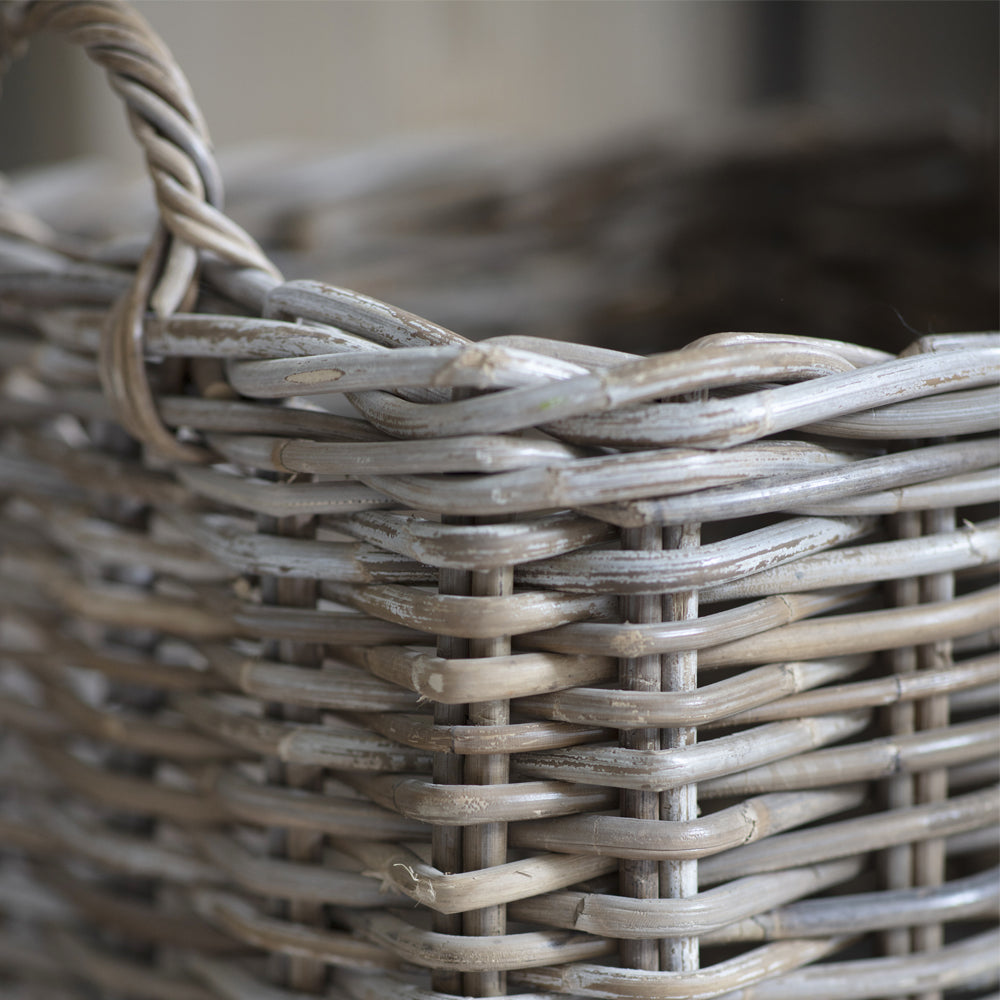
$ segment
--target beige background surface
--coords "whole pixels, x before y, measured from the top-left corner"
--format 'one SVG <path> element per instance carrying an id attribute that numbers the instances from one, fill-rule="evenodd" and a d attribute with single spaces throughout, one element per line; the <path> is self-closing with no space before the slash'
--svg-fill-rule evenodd
<path id="1" fill-rule="evenodd" d="M 163 35 L 190 78 L 219 148 L 265 139 L 312 138 L 337 149 L 403 134 L 469 129 L 515 136 L 573 138 L 659 121 L 720 120 L 753 100 L 755 74 L 759 77 L 761 4 L 740 0 L 242 0 L 146 0 L 138 6 Z M 955 110 L 995 115 L 997 78 L 997 5 L 989 0 L 816 0 L 800 6 L 799 58 L 803 67 L 800 99 L 819 105 L 848 107 L 856 112 Z M 122 118 L 100 74 L 60 43 L 36 44 L 11 73 L 0 108 L 0 167 L 43 162 L 78 153 L 110 155 L 127 161 L 133 156 Z"/>

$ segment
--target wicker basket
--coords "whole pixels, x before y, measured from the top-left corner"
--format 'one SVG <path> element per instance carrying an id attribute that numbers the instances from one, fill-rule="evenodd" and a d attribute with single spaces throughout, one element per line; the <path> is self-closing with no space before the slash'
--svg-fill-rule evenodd
<path id="1" fill-rule="evenodd" d="M 69 183 L 76 223 L 61 228 L 52 179 L 41 185 L 54 228 L 5 201 L 0 218 L 0 540 L 0 747 L 0 976 L 8 997 L 168 1000 L 440 1000 L 452 996 L 769 1000 L 997 995 L 997 640 L 997 337 L 984 334 L 911 336 L 899 318 L 973 330 L 996 322 L 995 194 L 989 149 L 942 133 L 774 132 L 768 141 L 698 152 L 654 141 L 598 157 L 505 160 L 423 151 L 310 172 L 302 163 L 257 164 L 234 209 L 267 241 L 269 255 L 222 212 L 219 175 L 196 106 L 168 53 L 134 12 L 111 2 L 7 4 L 0 15 L 0 54 L 45 29 L 84 45 L 124 101 L 155 187 L 159 219 L 145 249 L 120 237 L 136 220 L 101 209 L 122 192 Z M 345 275 L 368 294 L 278 274 L 271 257 L 289 273 Z M 418 308 L 481 339 L 476 342 L 373 296 Z M 833 337 L 709 331 L 765 327 Z"/>

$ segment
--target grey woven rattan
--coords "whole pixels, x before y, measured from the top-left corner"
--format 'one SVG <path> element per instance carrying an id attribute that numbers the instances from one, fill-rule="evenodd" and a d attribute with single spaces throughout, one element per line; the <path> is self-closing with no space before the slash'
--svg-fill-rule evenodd
<path id="1" fill-rule="evenodd" d="M 0 982 L 12 997 L 172 1000 L 440 1000 L 452 996 L 766 1000 L 995 995 L 997 980 L 997 515 L 998 336 L 989 333 L 912 335 L 895 313 L 923 300 L 953 329 L 995 324 L 995 210 L 989 151 L 980 140 L 941 133 L 773 132 L 771 143 L 696 150 L 654 142 L 598 157 L 533 159 L 415 148 L 314 169 L 298 161 L 253 164 L 237 182 L 231 210 L 259 234 L 267 253 L 222 210 L 222 186 L 203 122 L 171 57 L 134 11 L 112 2 L 49 2 L 0 6 L 0 55 L 11 55 L 39 30 L 67 36 L 107 70 L 146 156 L 159 214 L 147 247 L 122 238 L 142 217 L 110 208 L 120 193 L 69 175 L 22 181 L 0 205 L 0 726 Z M 466 336 L 384 302 L 386 297 L 466 331 Z M 714 333 L 768 321 L 783 333 Z"/>

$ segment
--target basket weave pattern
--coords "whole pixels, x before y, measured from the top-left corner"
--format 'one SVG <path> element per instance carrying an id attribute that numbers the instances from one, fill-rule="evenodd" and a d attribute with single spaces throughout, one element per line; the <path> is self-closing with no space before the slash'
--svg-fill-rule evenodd
<path id="1" fill-rule="evenodd" d="M 988 334 L 926 335 L 899 352 L 799 335 L 719 333 L 650 357 L 516 332 L 475 341 L 370 296 L 308 279 L 285 280 L 253 239 L 226 216 L 208 137 L 182 75 L 140 17 L 117 3 L 7 4 L 0 14 L 0 57 L 42 29 L 67 35 L 107 70 L 147 159 L 160 219 L 143 254 L 59 234 L 5 203 L 0 210 L 0 542 L 0 721 L 0 972 L 17 996 L 281 1000 L 318 993 L 353 1000 L 440 1000 L 452 996 L 649 998 L 938 997 L 951 988 L 989 989 L 997 976 L 997 560 L 998 337 Z"/>

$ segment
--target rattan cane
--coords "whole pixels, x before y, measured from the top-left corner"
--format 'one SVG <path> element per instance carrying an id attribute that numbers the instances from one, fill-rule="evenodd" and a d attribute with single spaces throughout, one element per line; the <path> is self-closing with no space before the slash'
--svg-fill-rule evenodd
<path id="1" fill-rule="evenodd" d="M 131 8 L 111 2 L 4 3 L 0 53 L 10 56 L 40 30 L 65 35 L 106 69 L 145 155 L 159 213 L 147 246 L 118 238 L 141 220 L 116 190 L 68 173 L 16 183 L 0 214 L 0 597 L 0 976 L 9 997 L 168 1000 L 441 1000 L 455 996 L 763 1000 L 994 996 L 997 982 L 997 643 L 997 336 L 911 333 L 904 324 L 922 302 L 946 329 L 984 329 L 996 324 L 995 193 L 989 142 L 944 131 L 775 128 L 725 146 L 642 141 L 600 155 L 539 157 L 428 146 L 311 166 L 294 158 L 236 169 L 232 212 L 260 235 L 268 253 L 223 212 L 221 177 L 195 103 L 168 52 Z"/>

